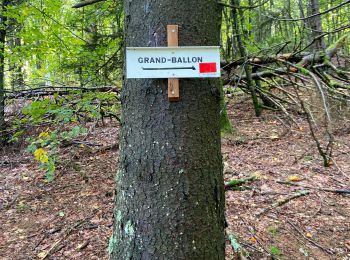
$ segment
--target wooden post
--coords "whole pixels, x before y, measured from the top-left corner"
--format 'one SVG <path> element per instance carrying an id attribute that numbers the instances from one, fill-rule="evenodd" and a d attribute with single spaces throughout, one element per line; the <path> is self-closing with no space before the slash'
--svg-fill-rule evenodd
<path id="1" fill-rule="evenodd" d="M 179 101 L 180 98 L 179 93 L 179 79 L 175 78 L 171 78 L 169 79 L 168 80 L 168 97 L 169 101 L 173 102 L 174 101 Z M 178 25 L 168 25 L 167 28 L 167 33 L 168 47 L 177 47 L 179 46 L 178 35 Z"/>

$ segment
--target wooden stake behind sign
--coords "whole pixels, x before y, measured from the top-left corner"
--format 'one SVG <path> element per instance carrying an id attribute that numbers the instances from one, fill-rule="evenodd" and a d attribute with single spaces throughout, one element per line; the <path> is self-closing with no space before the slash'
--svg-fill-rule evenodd
<path id="1" fill-rule="evenodd" d="M 179 79 L 175 78 L 171 78 L 169 79 L 168 80 L 168 97 L 169 101 L 179 101 L 180 98 L 179 93 Z M 167 33 L 168 47 L 175 47 L 179 46 L 178 35 L 178 25 L 168 25 L 167 28 Z"/>

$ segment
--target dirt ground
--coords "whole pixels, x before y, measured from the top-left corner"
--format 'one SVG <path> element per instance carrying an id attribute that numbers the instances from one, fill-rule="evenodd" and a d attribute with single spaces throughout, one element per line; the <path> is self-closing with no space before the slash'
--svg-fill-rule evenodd
<path id="1" fill-rule="evenodd" d="M 241 247 L 241 259 L 245 253 L 249 259 L 350 259 L 350 196 L 333 191 L 350 189 L 350 122 L 345 122 L 345 128 L 338 133 L 334 154 L 335 164 L 329 168 L 324 168 L 313 141 L 308 134 L 306 122 L 302 116 L 297 117 L 300 128 L 295 127 L 287 128 L 280 118 L 283 116 L 275 112 L 265 111 L 261 118 L 256 118 L 247 97 L 241 96 L 230 101 L 229 114 L 236 130 L 236 134 L 222 137 L 222 150 L 225 166 L 225 180 L 248 178 L 256 175 L 258 180 L 245 184 L 245 190 L 226 190 L 226 218 L 228 223 L 227 234 L 232 239 L 227 241 L 227 259 L 239 259 L 239 254 L 233 252 L 232 243 L 237 240 Z M 0 153 L 0 259 L 108 259 L 107 252 L 108 241 L 112 231 L 114 176 L 117 167 L 118 149 L 117 142 L 118 124 L 110 124 L 93 128 L 88 139 L 89 142 L 101 145 L 96 147 L 71 147 L 63 149 L 56 179 L 51 183 L 45 182 L 44 174 L 23 147 L 5 147 Z M 299 186 L 286 185 L 286 181 Z"/>

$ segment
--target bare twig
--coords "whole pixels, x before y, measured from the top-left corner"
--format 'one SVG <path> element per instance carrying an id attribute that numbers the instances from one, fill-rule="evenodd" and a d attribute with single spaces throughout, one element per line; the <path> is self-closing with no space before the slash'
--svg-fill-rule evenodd
<path id="1" fill-rule="evenodd" d="M 330 250 L 325 248 L 309 238 L 305 236 L 301 230 L 295 225 L 290 221 L 288 219 L 287 221 L 301 236 L 306 240 L 315 246 L 327 253 L 331 255 L 333 255 L 333 252 Z"/>
<path id="2" fill-rule="evenodd" d="M 270 0 L 265 0 L 265 1 L 259 4 L 255 5 L 247 6 L 243 6 L 239 5 L 239 6 L 229 4 L 221 2 L 218 2 L 220 5 L 231 8 L 238 9 L 254 9 L 258 7 L 262 6 Z"/>
<path id="3" fill-rule="evenodd" d="M 270 19 L 282 21 L 301 21 L 310 19 L 315 17 L 318 16 L 325 14 L 341 7 L 350 3 L 350 0 L 346 0 L 348 1 L 344 1 L 344 2 L 330 8 L 322 12 L 317 13 L 306 17 L 300 18 L 294 18 L 296 19 L 288 18 L 278 18 L 265 15 L 266 16 L 270 18 Z"/>
<path id="4" fill-rule="evenodd" d="M 312 189 L 322 191 L 334 193 L 343 194 L 350 194 L 350 189 L 334 189 L 318 187 L 314 187 L 306 185 L 298 184 L 299 183 L 294 183 L 286 181 L 276 181 L 276 183 L 288 185 L 293 186 L 297 186 L 309 189 Z"/>
<path id="5" fill-rule="evenodd" d="M 12 201 L 8 203 L 5 207 L 5 209 L 9 209 L 15 204 L 17 200 L 19 195 L 17 193 L 12 200 L 10 200 Z"/>
<path id="6" fill-rule="evenodd" d="M 56 242 L 53 245 L 49 250 L 42 255 L 41 259 L 44 260 L 46 259 L 54 253 L 58 251 L 63 248 L 61 244 L 72 232 L 74 229 L 80 226 L 88 220 L 89 219 L 82 219 L 84 220 L 80 220 L 70 227 L 67 230 L 63 236 Z"/>
<path id="7" fill-rule="evenodd" d="M 261 248 L 261 252 L 265 253 L 270 256 L 273 256 L 270 253 L 260 241 L 259 237 L 255 234 L 253 234 L 257 232 L 252 233 L 252 228 L 254 232 L 256 230 L 255 227 L 249 226 L 248 225 L 245 220 L 242 217 L 240 218 L 242 222 L 246 227 L 251 236 L 255 238 L 257 243 L 258 243 Z"/>
<path id="8" fill-rule="evenodd" d="M 338 172 L 345 176 L 347 179 L 350 179 L 350 176 L 340 169 L 340 168 L 337 163 L 334 159 L 335 158 L 331 158 L 331 159 L 333 163 L 336 167 L 338 170 Z"/>

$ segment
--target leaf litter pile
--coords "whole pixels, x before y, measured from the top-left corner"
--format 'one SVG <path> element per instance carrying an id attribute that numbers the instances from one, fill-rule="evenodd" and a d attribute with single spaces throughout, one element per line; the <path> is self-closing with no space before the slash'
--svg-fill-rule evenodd
<path id="1" fill-rule="evenodd" d="M 248 96 L 242 95 L 230 100 L 228 112 L 235 128 L 235 134 L 222 136 L 226 197 L 226 219 L 228 226 L 226 230 L 226 259 L 350 259 L 350 122 L 344 122 L 345 128 L 336 135 L 337 140 L 333 165 L 327 168 L 323 167 L 314 142 L 308 132 L 307 122 L 303 116 L 298 116 L 299 127 L 287 127 L 279 118 L 279 113 L 264 111 L 262 117 L 255 118 Z M 51 183 L 46 183 L 44 174 L 33 160 L 33 156 L 25 152 L 25 147 L 5 147 L 0 154 L 0 259 L 108 259 L 107 247 L 112 231 L 113 216 L 114 176 L 116 172 L 118 156 L 117 138 L 119 129 L 117 123 L 110 123 L 106 126 L 96 126 L 91 129 L 87 141 L 98 146 L 71 146 L 62 149 L 55 180 Z"/>

